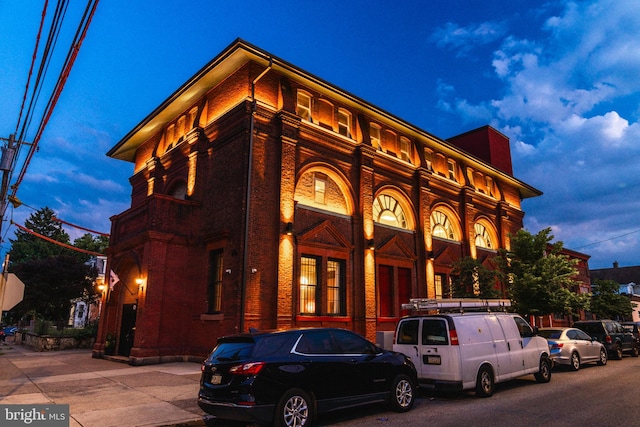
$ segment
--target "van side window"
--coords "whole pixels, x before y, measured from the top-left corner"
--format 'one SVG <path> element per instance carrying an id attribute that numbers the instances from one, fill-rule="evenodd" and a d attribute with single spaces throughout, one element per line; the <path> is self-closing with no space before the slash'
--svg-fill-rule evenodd
<path id="1" fill-rule="evenodd" d="M 426 319 L 423 321 L 422 342 L 423 345 L 448 345 L 448 336 L 446 326 L 444 320 L 440 319 Z"/>
<path id="2" fill-rule="evenodd" d="M 525 338 L 526 337 L 532 337 L 533 335 L 533 331 L 530 325 L 523 319 L 519 317 L 514 317 L 514 319 L 518 328 L 521 337 Z"/>
<path id="3" fill-rule="evenodd" d="M 418 345 L 418 333 L 419 319 L 414 319 L 412 320 L 408 320 L 401 322 L 397 338 L 397 344 L 401 344 Z"/>

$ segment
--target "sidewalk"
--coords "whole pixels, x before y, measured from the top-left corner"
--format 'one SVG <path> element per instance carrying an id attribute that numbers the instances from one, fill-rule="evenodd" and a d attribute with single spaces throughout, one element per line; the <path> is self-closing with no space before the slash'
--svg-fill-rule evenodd
<path id="1" fill-rule="evenodd" d="M 6 342 L 0 342 L 0 404 L 68 404 L 70 413 L 69 427 L 138 426 L 204 426 L 203 418 L 204 412 L 196 405 L 201 366 L 197 363 L 179 362 L 145 366 L 134 366 L 107 360 L 91 358 L 91 349 L 69 350 L 53 352 L 36 352 L 27 347 L 13 343 L 13 337 L 7 337 Z"/>

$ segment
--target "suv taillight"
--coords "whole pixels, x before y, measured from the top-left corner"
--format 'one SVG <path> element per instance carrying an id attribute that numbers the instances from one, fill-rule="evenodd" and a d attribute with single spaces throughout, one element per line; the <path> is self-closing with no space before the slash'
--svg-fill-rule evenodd
<path id="1" fill-rule="evenodd" d="M 610 344 L 612 343 L 612 339 L 611 336 L 607 335 L 605 338 L 606 343 Z"/>
<path id="2" fill-rule="evenodd" d="M 233 366 L 229 370 L 229 374 L 240 375 L 247 375 L 249 376 L 258 374 L 264 366 L 266 362 L 252 362 Z"/>

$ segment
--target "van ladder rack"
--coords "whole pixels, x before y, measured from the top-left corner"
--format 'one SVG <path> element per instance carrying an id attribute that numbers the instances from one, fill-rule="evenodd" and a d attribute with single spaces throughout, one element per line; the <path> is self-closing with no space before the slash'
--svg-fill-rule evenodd
<path id="1" fill-rule="evenodd" d="M 482 299 L 464 298 L 442 299 L 411 299 L 409 303 L 402 304 L 402 309 L 406 310 L 423 311 L 429 310 L 448 311 L 458 311 L 462 313 L 466 311 L 493 311 L 506 311 L 506 307 L 510 307 L 512 302 L 508 299 Z"/>

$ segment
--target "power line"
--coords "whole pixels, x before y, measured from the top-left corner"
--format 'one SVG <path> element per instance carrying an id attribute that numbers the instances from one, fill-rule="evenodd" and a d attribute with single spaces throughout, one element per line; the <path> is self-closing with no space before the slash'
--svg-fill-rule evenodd
<path id="1" fill-rule="evenodd" d="M 5 217 L 7 205 L 7 196 L 15 167 L 15 160 L 19 158 L 19 152 L 23 145 L 29 145 L 27 154 L 17 179 L 11 186 L 12 193 L 10 197 L 14 198 L 25 175 L 33 156 L 37 151 L 40 140 L 64 87 L 95 12 L 98 4 L 98 0 L 88 0 L 83 16 L 79 24 L 63 65 L 38 127 L 36 134 L 31 143 L 25 142 L 27 131 L 33 119 L 35 108 L 42 89 L 44 80 L 59 37 L 69 4 L 69 0 L 58 0 L 55 8 L 55 12 L 51 21 L 47 38 L 34 81 L 30 99 L 27 102 L 40 46 L 40 42 L 49 4 L 48 0 L 45 0 L 34 50 L 16 127 L 17 138 L 12 134 L 8 140 L 7 146 L 2 148 L 2 158 L 0 162 L 0 170 L 3 174 L 0 192 L 0 232 Z"/>
<path id="2" fill-rule="evenodd" d="M 640 229 L 639 229 L 624 234 L 607 239 L 595 242 L 576 248 L 575 247 L 576 250 L 595 245 L 613 240 L 630 235 L 636 233 L 640 232 Z"/>

